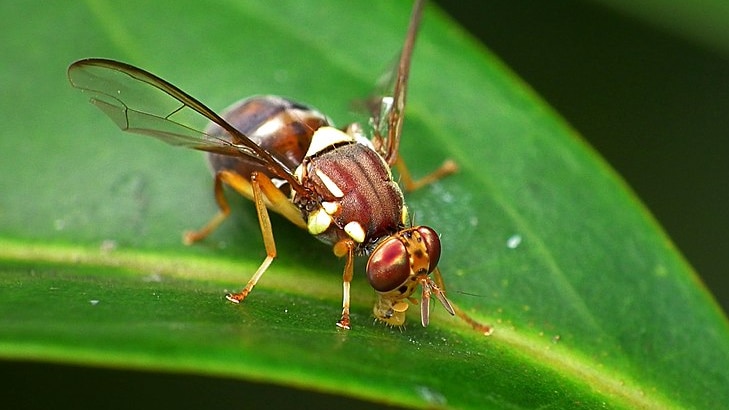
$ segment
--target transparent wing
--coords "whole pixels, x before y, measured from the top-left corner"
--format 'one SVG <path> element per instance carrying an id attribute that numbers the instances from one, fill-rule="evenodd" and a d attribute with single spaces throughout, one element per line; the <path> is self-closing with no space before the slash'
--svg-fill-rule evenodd
<path id="1" fill-rule="evenodd" d="M 68 70 L 68 76 L 72 86 L 92 95 L 91 102 L 106 114 L 124 131 L 155 137 L 170 144 L 214 153 L 247 158 L 265 165 L 273 174 L 287 180 L 297 192 L 302 188 L 292 175 L 291 171 L 254 142 L 233 127 L 213 111 L 180 89 L 164 80 L 146 71 L 124 63 L 105 59 L 84 59 L 73 63 Z M 216 123 L 229 133 L 232 139 L 228 141 L 207 135 L 198 125 L 203 118 Z"/>
<path id="2" fill-rule="evenodd" d="M 399 57 L 391 63 L 388 69 L 379 77 L 374 89 L 366 99 L 354 101 L 353 108 L 358 111 L 362 111 L 367 113 L 369 117 L 369 124 L 372 135 L 372 141 L 377 151 L 383 158 L 387 156 L 388 152 L 388 148 L 386 142 L 389 126 L 388 119 L 393 107 L 393 97 L 399 60 Z"/>
<path id="3" fill-rule="evenodd" d="M 424 0 L 417 0 L 414 4 L 404 44 L 395 66 L 379 79 L 377 86 L 378 91 L 367 100 L 366 104 L 370 112 L 371 118 L 370 122 L 374 130 L 373 141 L 375 146 L 388 164 L 393 165 L 397 159 L 404 112 L 411 59 L 415 41 L 424 6 Z"/>

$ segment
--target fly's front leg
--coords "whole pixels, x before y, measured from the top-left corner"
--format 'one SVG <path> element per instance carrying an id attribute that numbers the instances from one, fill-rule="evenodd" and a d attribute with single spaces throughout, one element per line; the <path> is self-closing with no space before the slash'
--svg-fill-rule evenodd
<path id="1" fill-rule="evenodd" d="M 436 268 L 432 273 L 434 282 L 439 289 L 441 296 L 436 295 L 441 301 L 449 312 L 449 313 L 454 314 L 469 325 L 475 330 L 487 336 L 493 334 L 493 329 L 490 325 L 482 324 L 470 316 L 462 310 L 455 304 L 449 301 L 445 297 L 445 285 L 441 274 L 440 269 Z M 447 301 L 447 304 L 443 301 Z"/>
<path id="2" fill-rule="evenodd" d="M 402 157 L 398 156 L 395 165 L 400 175 L 400 181 L 406 191 L 410 192 L 432 183 L 458 171 L 458 165 L 450 159 L 445 161 L 440 167 L 428 174 L 416 180 L 413 179 Z"/>
<path id="3" fill-rule="evenodd" d="M 275 192 L 280 192 L 266 175 L 256 172 L 252 172 L 250 180 L 250 184 L 252 188 L 253 198 L 257 213 L 266 251 L 266 257 L 242 291 L 226 295 L 226 299 L 237 304 L 246 298 L 263 274 L 268 268 L 277 254 L 269 216 L 263 196 L 275 196 Z"/>
<path id="4" fill-rule="evenodd" d="M 353 240 L 346 239 L 336 243 L 333 250 L 337 257 L 341 257 L 346 256 L 345 266 L 343 276 L 343 291 L 342 314 L 340 319 L 336 324 L 338 327 L 349 330 L 350 328 L 350 286 L 353 276 L 354 254 L 355 244 Z"/>

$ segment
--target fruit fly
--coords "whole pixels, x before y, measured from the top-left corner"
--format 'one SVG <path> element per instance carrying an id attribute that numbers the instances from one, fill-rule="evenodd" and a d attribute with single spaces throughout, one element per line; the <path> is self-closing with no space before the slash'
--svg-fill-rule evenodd
<path id="1" fill-rule="evenodd" d="M 342 314 L 336 325 L 345 329 L 350 329 L 350 285 L 353 275 L 355 255 L 367 255 L 366 275 L 377 296 L 373 311 L 376 319 L 393 326 L 403 326 L 409 303 L 419 303 L 412 295 L 421 287 L 421 322 L 424 327 L 429 324 L 430 300 L 433 295 L 451 315 L 457 314 L 473 326 L 488 333 L 491 329 L 472 320 L 452 304 L 446 296 L 438 266 L 442 245 L 435 230 L 426 226 L 412 226 L 400 187 L 393 178 L 391 167 L 397 167 L 406 190 L 415 189 L 456 171 L 455 163 L 448 161 L 424 179 L 413 181 L 398 153 L 411 57 L 425 1 L 416 0 L 404 44 L 396 69 L 390 94 L 374 98 L 371 105 L 373 132 L 369 139 L 361 125 L 353 124 L 341 129 L 335 128 L 327 117 L 313 108 L 277 96 L 255 96 L 236 103 L 220 115 L 172 84 L 142 69 L 120 62 L 102 59 L 86 59 L 74 62 L 67 71 L 72 86 L 92 95 L 91 101 L 125 131 L 151 136 L 173 145 L 206 151 L 214 173 L 214 194 L 219 211 L 203 228 L 183 235 L 188 244 L 204 239 L 229 215 L 230 208 L 224 194 L 225 185 L 254 202 L 267 256 L 242 290 L 225 296 L 236 304 L 246 298 L 277 255 L 268 209 L 280 214 L 293 223 L 333 247 L 334 255 L 344 258 Z M 210 123 L 203 131 L 191 124 L 202 116 Z"/>

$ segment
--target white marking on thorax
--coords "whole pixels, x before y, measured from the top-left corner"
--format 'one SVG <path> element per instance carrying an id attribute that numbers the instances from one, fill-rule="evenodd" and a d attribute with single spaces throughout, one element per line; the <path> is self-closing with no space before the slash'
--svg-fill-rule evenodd
<path id="1" fill-rule="evenodd" d="M 344 226 L 344 231 L 355 241 L 359 243 L 363 243 L 366 238 L 366 234 L 361 224 L 355 221 L 351 221 Z"/>
<path id="2" fill-rule="evenodd" d="M 309 214 L 307 224 L 307 228 L 310 234 L 317 235 L 322 233 L 327 230 L 331 223 L 332 219 L 330 215 L 326 213 L 325 208 L 319 208 Z"/>
<path id="3" fill-rule="evenodd" d="M 353 137 L 333 127 L 327 126 L 323 126 L 316 130 L 312 136 L 311 142 L 305 155 L 305 157 L 311 157 L 325 149 L 338 143 L 345 142 L 350 142 L 354 141 Z"/>
<path id="4" fill-rule="evenodd" d="M 359 123 L 351 123 L 347 128 L 346 133 L 352 137 L 357 143 L 365 146 L 371 149 L 371 150 L 375 150 L 374 146 L 369 138 L 367 138 L 365 131 Z"/>
<path id="5" fill-rule="evenodd" d="M 315 172 L 330 193 L 337 198 L 341 198 L 345 195 L 332 179 L 327 176 L 324 172 L 317 168 Z"/>
<path id="6" fill-rule="evenodd" d="M 337 202 L 331 202 L 325 201 L 321 203 L 322 208 L 324 209 L 326 213 L 330 215 L 334 215 L 340 208 L 340 204 Z"/>

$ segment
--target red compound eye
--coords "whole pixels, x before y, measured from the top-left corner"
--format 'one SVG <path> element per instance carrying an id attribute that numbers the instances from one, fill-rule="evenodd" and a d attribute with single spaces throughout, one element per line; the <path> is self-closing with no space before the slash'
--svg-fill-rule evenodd
<path id="1" fill-rule="evenodd" d="M 415 229 L 419 232 L 423 239 L 428 253 L 429 261 L 429 273 L 433 271 L 437 267 L 441 253 L 441 246 L 438 234 L 431 228 L 424 226 L 420 226 Z"/>
<path id="2" fill-rule="evenodd" d="M 404 245 L 400 240 L 395 237 L 387 238 L 377 246 L 370 256 L 366 268 L 367 276 L 370 283 L 373 288 L 378 291 L 383 292 L 391 291 L 404 283 L 409 276 L 410 270 L 408 255 Z"/>

